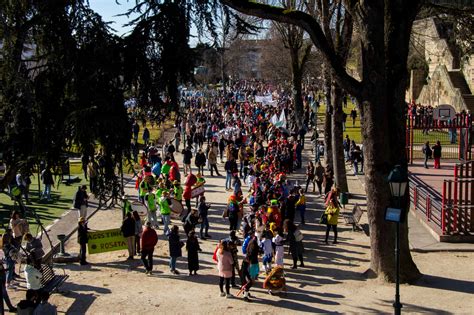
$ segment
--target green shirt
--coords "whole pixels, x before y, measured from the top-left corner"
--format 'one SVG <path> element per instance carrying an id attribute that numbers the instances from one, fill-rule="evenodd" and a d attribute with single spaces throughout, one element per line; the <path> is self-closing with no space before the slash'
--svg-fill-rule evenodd
<path id="1" fill-rule="evenodd" d="M 183 188 L 180 186 L 175 186 L 174 189 L 174 198 L 179 201 L 183 200 L 182 199 L 183 192 Z"/>
<path id="2" fill-rule="evenodd" d="M 151 212 L 155 212 L 157 210 L 156 203 L 156 198 L 154 194 L 152 193 L 148 193 L 146 196 L 146 200 L 147 202 L 148 208 Z"/>
<path id="3" fill-rule="evenodd" d="M 150 185 L 144 180 L 140 183 L 139 189 L 140 188 L 139 196 L 143 197 L 148 193 L 150 189 Z"/>
<path id="4" fill-rule="evenodd" d="M 133 212 L 131 204 L 128 200 L 124 200 L 123 205 L 123 212 L 125 217 L 126 215 L 126 214 L 130 212 L 131 214 L 132 210 Z"/>
<path id="5" fill-rule="evenodd" d="M 161 215 L 169 215 L 171 212 L 171 208 L 169 204 L 168 203 L 168 198 L 162 197 L 160 199 L 160 211 Z"/>

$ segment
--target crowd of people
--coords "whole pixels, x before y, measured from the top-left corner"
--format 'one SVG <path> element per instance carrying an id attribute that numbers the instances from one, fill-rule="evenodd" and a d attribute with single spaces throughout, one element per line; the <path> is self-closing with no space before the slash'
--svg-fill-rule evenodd
<path id="1" fill-rule="evenodd" d="M 138 161 L 142 169 L 136 179 L 137 201 L 146 206 L 146 213 L 139 214 L 132 206 L 132 197 L 123 197 L 123 220 L 121 231 L 126 240 L 129 261 L 139 254 L 147 275 L 153 274 L 153 253 L 158 240 L 157 230 L 162 230 L 169 243 L 169 268 L 171 273 L 179 274 L 176 263 L 186 249 L 189 275 L 197 274 L 199 267 L 200 242 L 210 239 L 209 213 L 213 206 L 206 202 L 205 189 L 196 194 L 198 186 L 205 186 L 205 176 L 220 176 L 225 173 L 225 187 L 230 195 L 221 215 L 229 221 L 229 237 L 219 240 L 214 255 L 220 279 L 219 284 L 221 296 L 231 297 L 230 287 L 240 288 L 245 300 L 250 300 L 250 290 L 260 274 L 260 264 L 267 276 L 276 268 L 284 268 L 284 246 L 288 248 L 292 261 L 291 269 L 304 268 L 304 237 L 301 229 L 306 223 L 306 195 L 309 183 L 315 178 L 321 195 L 330 193 L 334 182 L 331 167 L 322 168 L 320 162 L 316 167 L 308 165 L 308 180 L 305 188 L 288 178 L 294 171 L 303 167 L 302 152 L 306 134 L 310 127 L 311 110 L 306 102 L 303 121 L 299 126 L 294 118 L 286 121 L 286 117 L 294 117 L 290 97 L 275 107 L 257 103 L 252 99 L 258 89 L 240 85 L 234 87 L 234 92 L 209 98 L 187 98 L 183 100 L 184 106 L 175 121 L 176 131 L 174 138 L 166 142 L 161 151 L 155 143 L 148 140 Z M 337 244 L 337 211 L 333 212 L 327 225 L 334 230 Z M 82 217 L 79 223 L 82 228 L 79 233 L 88 233 Z M 181 224 L 172 224 L 171 216 L 181 220 Z M 284 121 L 275 122 L 275 117 L 285 117 Z M 246 101 L 236 101 L 244 93 Z M 270 88 L 260 85 L 258 91 Z M 80 263 L 87 263 L 84 251 L 84 256 Z M 178 161 L 178 151 L 183 159 Z M 335 203 L 333 208 L 338 209 L 339 204 Z M 196 199 L 195 208 L 191 202 Z"/>

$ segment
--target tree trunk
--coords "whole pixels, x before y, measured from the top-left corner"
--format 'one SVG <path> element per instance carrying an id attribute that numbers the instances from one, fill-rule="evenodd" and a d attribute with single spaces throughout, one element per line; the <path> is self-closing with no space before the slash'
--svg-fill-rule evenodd
<path id="1" fill-rule="evenodd" d="M 331 93 L 331 89 L 330 76 L 328 72 L 325 72 L 324 93 L 325 93 L 326 105 L 325 121 L 324 130 L 325 155 L 326 165 L 330 165 L 333 169 L 333 164 L 332 141 L 332 130 L 331 126 L 332 116 Z"/>
<path id="2" fill-rule="evenodd" d="M 387 72 L 387 60 L 384 54 L 387 39 L 382 32 L 377 31 L 377 25 L 384 25 L 384 16 L 381 12 L 370 15 L 372 21 L 366 23 L 361 31 L 363 77 L 363 81 L 367 86 L 360 102 L 362 111 L 362 120 L 363 148 L 365 164 L 365 179 L 367 198 L 367 212 L 369 221 L 371 238 L 371 269 L 380 277 L 388 281 L 394 281 L 396 272 L 394 255 L 395 233 L 396 224 L 385 221 L 385 209 L 391 205 L 391 196 L 387 177 L 395 165 L 399 165 L 403 168 L 407 169 L 404 126 L 404 92 L 407 78 L 406 67 L 396 66 L 397 71 Z M 406 220 L 400 227 L 401 282 L 411 282 L 419 278 L 420 273 L 412 259 L 409 248 L 408 237 L 408 227 Z M 403 55 L 403 43 L 397 45 L 397 54 Z M 406 201 L 401 206 L 406 209 L 410 206 Z M 408 43 L 410 31 L 405 39 Z M 378 19 L 382 21 L 373 21 Z"/>
<path id="3" fill-rule="evenodd" d="M 221 48 L 220 59 L 221 77 L 223 88 L 223 92 L 225 96 L 227 92 L 227 80 L 225 62 L 225 48 L 223 47 Z"/>
<path id="4" fill-rule="evenodd" d="M 292 93 L 294 102 L 295 116 L 295 120 L 299 130 L 303 125 L 304 113 L 302 95 L 302 70 L 298 65 L 293 62 L 292 64 L 293 71 L 292 69 L 293 74 L 292 79 L 292 86 L 293 84 Z"/>
<path id="5" fill-rule="evenodd" d="M 338 84 L 333 80 L 331 88 L 331 102 L 333 106 L 333 110 L 331 122 L 332 122 L 332 145 L 333 163 L 334 171 L 335 183 L 341 190 L 341 192 L 348 192 L 348 187 L 346 173 L 344 153 L 343 144 L 343 136 L 342 115 L 343 111 L 342 106 L 342 90 Z"/>

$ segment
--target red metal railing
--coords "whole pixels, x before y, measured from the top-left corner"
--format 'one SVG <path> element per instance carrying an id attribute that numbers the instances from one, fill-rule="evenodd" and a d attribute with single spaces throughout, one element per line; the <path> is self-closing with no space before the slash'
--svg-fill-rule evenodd
<path id="1" fill-rule="evenodd" d="M 413 209 L 418 212 L 425 216 L 427 221 L 431 223 L 441 231 L 443 230 L 442 219 L 442 208 L 442 201 L 439 196 L 435 196 L 430 193 L 423 187 L 415 184 L 412 181 L 410 184 L 410 198 L 412 205 Z"/>

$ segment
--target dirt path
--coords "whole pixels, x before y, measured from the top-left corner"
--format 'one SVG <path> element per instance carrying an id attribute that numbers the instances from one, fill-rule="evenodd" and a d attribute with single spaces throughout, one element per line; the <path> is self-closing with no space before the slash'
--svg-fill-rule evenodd
<path id="1" fill-rule="evenodd" d="M 305 267 L 294 270 L 287 269 L 287 283 L 289 292 L 287 296 L 271 296 L 263 289 L 261 280 L 252 291 L 253 298 L 250 304 L 239 298 L 229 299 L 219 297 L 218 280 L 216 266 L 211 257 L 218 239 L 226 237 L 228 232 L 227 223 L 221 215 L 229 193 L 224 190 L 224 177 L 207 177 L 206 192 L 207 200 L 213 204 L 210 213 L 212 240 L 201 241 L 200 268 L 198 276 L 188 276 L 186 257 L 179 258 L 178 265 L 181 275 L 171 275 L 168 266 L 168 245 L 159 229 L 159 242 L 155 251 L 155 273 L 152 277 L 145 276 L 142 264 L 138 259 L 132 262 L 126 262 L 126 250 L 88 256 L 91 266 L 68 265 L 64 267 L 70 278 L 62 288 L 71 292 L 67 295 L 53 295 L 51 301 L 58 305 L 58 310 L 70 314 L 152 314 L 156 313 L 177 314 L 231 313 L 262 314 L 325 313 L 329 312 L 354 313 L 381 312 L 392 313 L 394 286 L 363 278 L 370 261 L 369 238 L 362 232 L 353 232 L 350 227 L 340 224 L 339 245 L 325 245 L 322 241 L 324 237 L 323 226 L 316 223 L 322 210 L 321 201 L 313 194 L 308 194 L 308 224 L 302 229 L 305 236 Z M 470 314 L 474 309 L 474 279 L 473 253 L 414 253 L 414 259 L 425 276 L 417 286 L 401 285 L 401 296 L 404 312 L 416 312 Z M 103 229 L 119 227 L 121 222 L 120 210 L 104 210 L 98 212 L 89 223 L 91 229 Z M 357 202 L 363 206 L 365 202 L 363 192 L 358 181 L 350 177 L 351 191 L 355 192 Z M 78 252 L 78 246 L 74 237 L 67 245 L 67 252 Z M 303 170 L 290 179 L 303 182 Z M 13 294 L 13 300 L 17 301 L 24 291 Z M 285 264 L 289 267 L 291 257 L 285 256 Z M 181 162 L 181 155 L 176 161 Z"/>

